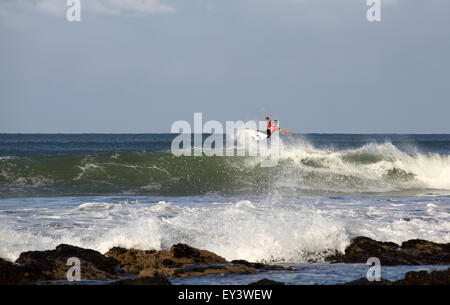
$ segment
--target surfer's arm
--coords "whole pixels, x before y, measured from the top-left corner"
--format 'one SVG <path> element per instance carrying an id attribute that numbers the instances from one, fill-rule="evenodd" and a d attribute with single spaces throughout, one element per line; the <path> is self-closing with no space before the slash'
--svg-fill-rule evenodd
<path id="1" fill-rule="evenodd" d="M 284 130 L 280 128 L 278 128 L 279 131 L 284 133 L 285 134 L 289 134 L 289 135 L 293 133 L 289 131 L 289 132 Z"/>

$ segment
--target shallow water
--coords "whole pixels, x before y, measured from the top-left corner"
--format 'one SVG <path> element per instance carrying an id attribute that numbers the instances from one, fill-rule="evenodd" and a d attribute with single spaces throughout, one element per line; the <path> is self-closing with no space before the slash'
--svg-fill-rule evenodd
<path id="1" fill-rule="evenodd" d="M 293 271 L 270 271 L 262 273 L 250 275 L 211 275 L 180 279 L 170 279 L 171 283 L 177 285 L 244 285 L 258 281 L 264 278 L 284 283 L 287 285 L 337 285 L 361 278 L 366 278 L 369 266 L 362 264 L 336 264 L 315 263 L 311 264 L 303 264 L 291 266 Z M 446 270 L 449 266 L 435 265 L 429 265 L 425 266 L 388 266 L 382 267 L 380 274 L 383 279 L 394 281 L 402 279 L 407 272 L 424 270 L 428 272 L 435 270 Z"/>

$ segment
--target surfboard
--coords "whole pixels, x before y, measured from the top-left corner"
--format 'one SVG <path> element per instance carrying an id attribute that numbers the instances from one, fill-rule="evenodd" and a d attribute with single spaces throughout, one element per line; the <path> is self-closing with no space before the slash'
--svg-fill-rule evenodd
<path id="1" fill-rule="evenodd" d="M 262 140 L 267 138 L 267 134 L 263 132 L 255 130 L 247 129 L 245 130 L 248 132 L 249 136 L 255 140 Z"/>

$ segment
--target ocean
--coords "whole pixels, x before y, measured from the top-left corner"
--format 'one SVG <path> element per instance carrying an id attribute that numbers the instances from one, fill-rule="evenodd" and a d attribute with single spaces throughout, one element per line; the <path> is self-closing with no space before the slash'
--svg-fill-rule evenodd
<path id="1" fill-rule="evenodd" d="M 179 242 L 211 251 L 229 260 L 240 259 L 292 266 L 290 271 L 280 270 L 254 275 L 210 275 L 202 277 L 170 280 L 175 284 L 243 284 L 265 277 L 291 284 L 335 284 L 365 277 L 368 267 L 363 264 L 329 264 L 323 259 L 335 251 L 343 251 L 353 237 L 365 236 L 378 240 L 400 243 L 409 239 L 419 238 L 442 243 L 450 243 L 450 134 L 416 135 L 382 134 L 298 134 L 281 137 L 280 159 L 275 167 L 261 167 L 259 157 L 239 156 L 227 157 L 187 156 L 175 157 L 170 150 L 175 134 L 0 134 L 0 257 L 14 261 L 23 251 L 53 249 L 59 244 L 65 243 L 105 252 L 115 246 L 142 249 L 166 249 Z M 382 278 L 400 279 L 408 270 L 439 269 L 447 266 L 382 266 Z"/>

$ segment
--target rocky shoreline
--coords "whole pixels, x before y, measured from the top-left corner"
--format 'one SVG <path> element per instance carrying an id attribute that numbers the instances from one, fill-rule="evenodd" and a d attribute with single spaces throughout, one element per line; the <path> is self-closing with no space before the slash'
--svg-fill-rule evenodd
<path id="1" fill-rule="evenodd" d="M 60 244 L 54 250 L 22 252 L 16 262 L 10 262 L 0 258 L 0 285 L 31 285 L 41 282 L 63 281 L 67 279 L 67 271 L 71 266 L 66 264 L 69 257 L 76 257 L 81 261 L 80 276 L 82 280 L 97 280 L 108 281 L 115 285 L 170 285 L 168 278 L 180 278 L 213 274 L 253 274 L 271 270 L 290 270 L 282 266 L 259 263 L 254 263 L 243 260 L 234 260 L 230 262 L 214 253 L 206 250 L 197 249 L 185 244 L 175 244 L 168 250 L 142 250 L 114 247 L 104 254 L 97 251 L 64 244 Z M 423 240 L 411 240 L 404 242 L 400 245 L 390 242 L 382 242 L 361 236 L 353 239 L 344 252 L 327 257 L 326 261 L 333 263 L 366 263 L 369 257 L 378 257 L 383 265 L 415 265 L 450 264 L 450 244 L 441 244 Z M 347 283 L 351 285 L 380 284 L 392 285 L 423 284 L 449 284 L 449 270 L 444 271 L 434 271 L 429 274 L 425 272 L 408 272 L 403 280 L 392 282 L 384 280 L 380 282 L 369 282 L 365 279 L 361 279 Z M 261 285 L 278 283 L 266 279 L 251 284 Z"/>
<path id="2" fill-rule="evenodd" d="M 379 280 L 381 281 L 369 281 L 365 278 L 361 278 L 350 282 L 345 283 L 345 285 L 450 285 L 450 267 L 446 270 L 438 271 L 436 270 L 429 273 L 426 271 L 411 271 L 406 273 L 404 278 L 400 280 L 395 281 L 391 281 L 384 279 Z"/>
<path id="3" fill-rule="evenodd" d="M 391 266 L 398 265 L 443 265 L 450 264 L 450 243 L 444 244 L 436 243 L 429 241 L 419 239 L 409 240 L 404 242 L 400 245 L 392 242 L 380 242 L 367 237 L 360 236 L 355 238 L 351 241 L 350 245 L 346 247 L 344 253 L 337 253 L 326 258 L 327 261 L 334 263 L 366 263 L 370 257 L 376 257 L 380 259 L 381 265 L 387 265 Z"/>
<path id="4" fill-rule="evenodd" d="M 283 270 L 287 268 L 281 266 L 247 262 L 243 260 L 236 260 L 230 262 L 210 251 L 197 249 L 185 244 L 175 244 L 168 250 L 142 250 L 114 247 L 104 254 L 96 251 L 65 244 L 60 244 L 54 250 L 22 252 L 16 262 L 10 262 L 0 258 L 0 285 L 24 285 L 42 282 L 62 281 L 67 280 L 67 272 L 71 266 L 66 263 L 71 256 L 80 259 L 80 278 L 84 280 L 111 280 L 113 285 L 170 285 L 168 278 L 180 278 L 213 274 L 253 274 L 270 270 Z"/>

